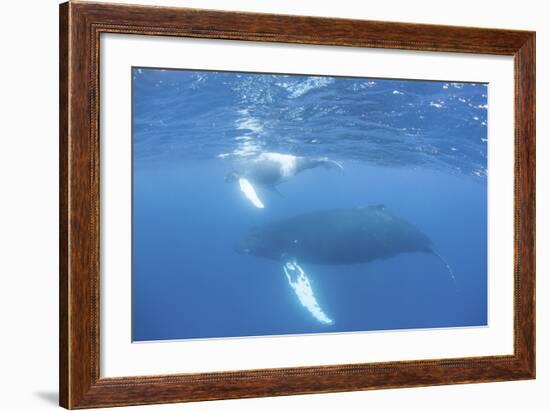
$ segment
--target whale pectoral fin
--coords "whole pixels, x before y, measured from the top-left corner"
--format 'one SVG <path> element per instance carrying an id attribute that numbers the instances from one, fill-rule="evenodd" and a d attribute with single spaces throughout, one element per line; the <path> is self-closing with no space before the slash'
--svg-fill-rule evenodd
<path id="1" fill-rule="evenodd" d="M 247 199 L 257 208 L 263 209 L 264 205 L 258 196 L 253 186 L 250 181 L 245 178 L 239 177 L 239 185 L 241 190 Z"/>
<path id="2" fill-rule="evenodd" d="M 309 280 L 303 269 L 294 261 L 286 261 L 283 268 L 289 284 L 296 294 L 301 304 L 312 314 L 315 319 L 324 324 L 332 324 L 333 320 L 328 317 L 322 310 L 317 301 Z"/>

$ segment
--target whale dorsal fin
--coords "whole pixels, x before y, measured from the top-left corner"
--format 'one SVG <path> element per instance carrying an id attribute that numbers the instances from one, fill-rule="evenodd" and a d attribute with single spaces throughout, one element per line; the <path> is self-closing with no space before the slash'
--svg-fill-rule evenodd
<path id="1" fill-rule="evenodd" d="M 379 204 L 375 205 L 370 205 L 369 208 L 372 209 L 381 211 L 385 211 L 387 207 L 383 204 Z"/>

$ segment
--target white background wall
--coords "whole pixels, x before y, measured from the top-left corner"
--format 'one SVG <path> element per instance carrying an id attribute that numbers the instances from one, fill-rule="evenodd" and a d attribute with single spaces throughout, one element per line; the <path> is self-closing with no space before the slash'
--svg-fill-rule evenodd
<path id="1" fill-rule="evenodd" d="M 57 298 L 57 272 L 58 268 L 57 245 L 58 100 L 57 95 L 58 61 L 57 0 L 6 1 L 2 6 L 0 84 L 0 271 L 2 281 L 0 292 L 1 341 L 0 346 L 0 408 L 8 410 L 30 410 L 55 409 L 57 401 Z M 538 257 L 537 310 L 538 378 L 533 381 L 421 388 L 246 400 L 237 400 L 181 405 L 150 406 L 142 409 L 221 410 L 338 409 L 342 410 L 385 409 L 462 410 L 466 409 L 547 410 L 550 387 L 549 352 L 550 341 L 549 219 L 545 212 L 550 208 L 550 186 L 543 177 L 550 175 L 549 121 L 550 101 L 548 97 L 550 64 L 550 32 L 546 2 L 538 0 L 495 1 L 463 0 L 457 2 L 392 0 L 380 2 L 301 0 L 190 0 L 138 1 L 143 3 L 181 5 L 192 7 L 324 16 L 537 30 L 538 181 L 537 250 Z"/>

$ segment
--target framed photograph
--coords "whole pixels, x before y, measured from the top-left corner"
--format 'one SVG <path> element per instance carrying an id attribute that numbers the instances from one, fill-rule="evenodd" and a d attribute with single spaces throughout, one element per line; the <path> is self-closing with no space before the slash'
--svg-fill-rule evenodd
<path id="1" fill-rule="evenodd" d="M 70 2 L 60 5 L 60 405 L 70 409 L 527 379 L 535 378 L 535 32 L 198 10 L 194 9 Z"/>

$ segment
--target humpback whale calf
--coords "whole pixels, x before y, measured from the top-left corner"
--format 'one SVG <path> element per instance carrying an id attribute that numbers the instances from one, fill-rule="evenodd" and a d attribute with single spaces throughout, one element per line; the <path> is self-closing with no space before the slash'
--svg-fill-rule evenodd
<path id="1" fill-rule="evenodd" d="M 320 322 L 329 324 L 333 321 L 323 312 L 316 300 L 310 283 L 304 270 L 300 264 L 304 263 L 332 265 L 367 263 L 379 259 L 386 259 L 401 253 L 416 252 L 432 254 L 442 261 L 451 277 L 455 281 L 451 268 L 435 250 L 431 240 L 414 225 L 388 212 L 384 206 L 369 206 L 347 209 L 334 209 L 318 211 L 295 216 L 279 222 L 267 224 L 251 230 L 236 247 L 237 252 L 280 261 L 289 283 L 299 297 L 301 303 Z"/>
<path id="2" fill-rule="evenodd" d="M 292 178 L 297 174 L 305 170 L 320 167 L 342 171 L 343 167 L 338 163 L 325 157 L 320 157 L 312 158 L 272 152 L 265 152 L 253 157 L 241 159 L 236 165 L 236 170 L 226 176 L 226 181 L 238 181 L 241 190 L 247 199 L 257 208 L 264 208 L 264 205 L 257 193 L 254 185 L 259 185 L 274 190 L 276 186 Z"/>

